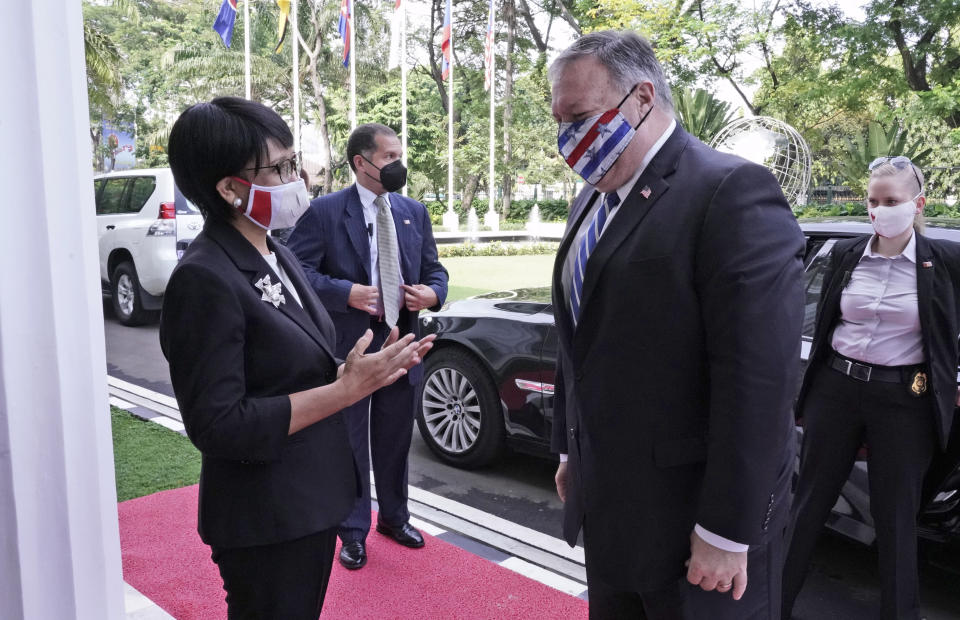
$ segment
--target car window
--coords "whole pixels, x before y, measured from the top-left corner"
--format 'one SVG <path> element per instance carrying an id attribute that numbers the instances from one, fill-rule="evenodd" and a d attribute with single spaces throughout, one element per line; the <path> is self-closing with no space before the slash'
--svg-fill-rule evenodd
<path id="1" fill-rule="evenodd" d="M 175 184 L 174 189 L 174 197 L 176 213 L 179 215 L 200 214 L 199 209 L 181 193 Z"/>
<path id="2" fill-rule="evenodd" d="M 98 215 L 115 214 L 123 212 L 122 208 L 124 192 L 128 179 L 126 178 L 111 178 L 105 179 L 96 204 L 96 211 Z"/>
<path id="3" fill-rule="evenodd" d="M 154 177 L 150 176 L 144 176 L 132 179 L 126 211 L 131 213 L 140 211 L 154 192 L 156 185 L 156 181 Z"/>
<path id="4" fill-rule="evenodd" d="M 817 307 L 822 291 L 824 276 L 829 265 L 830 255 L 836 241 L 834 238 L 821 243 L 815 252 L 808 254 L 807 259 L 808 265 L 805 271 L 804 276 L 805 303 L 802 336 L 812 339 L 815 327 Z"/>

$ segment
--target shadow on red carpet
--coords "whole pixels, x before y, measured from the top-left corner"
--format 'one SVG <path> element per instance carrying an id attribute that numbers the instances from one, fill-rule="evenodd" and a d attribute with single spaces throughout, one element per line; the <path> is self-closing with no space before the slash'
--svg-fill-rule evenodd
<path id="1" fill-rule="evenodd" d="M 364 570 L 346 571 L 335 560 L 322 618 L 472 619 L 549 618 L 587 618 L 586 602 L 513 572 L 444 541 L 425 535 L 427 546 L 418 550 L 407 549 L 372 531 L 367 541 L 369 561 Z M 210 550 L 196 533 L 197 485 L 126 501 L 118 505 L 124 580 L 179 620 L 226 618 L 226 606 L 219 573 L 210 558 Z"/>

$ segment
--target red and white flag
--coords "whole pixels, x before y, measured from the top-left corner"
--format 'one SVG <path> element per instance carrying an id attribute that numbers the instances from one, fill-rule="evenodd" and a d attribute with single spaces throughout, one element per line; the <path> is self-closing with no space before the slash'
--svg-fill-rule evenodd
<path id="1" fill-rule="evenodd" d="M 404 25 L 402 17 L 403 13 L 403 9 L 402 4 L 404 0 L 396 0 L 391 23 L 391 35 L 388 64 L 388 69 L 392 69 L 398 67 L 401 61 L 401 33 Z"/>
<path id="2" fill-rule="evenodd" d="M 484 88 L 485 91 L 490 89 L 493 82 L 494 62 L 494 7 L 493 0 L 489 0 L 489 9 L 488 20 L 485 43 L 485 54 L 484 59 L 485 65 Z"/>

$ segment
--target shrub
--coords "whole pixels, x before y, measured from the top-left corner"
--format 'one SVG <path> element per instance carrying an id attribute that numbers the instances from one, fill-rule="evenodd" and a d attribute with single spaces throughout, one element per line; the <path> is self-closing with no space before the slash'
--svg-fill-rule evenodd
<path id="1" fill-rule="evenodd" d="M 567 217 L 569 208 L 568 203 L 560 198 L 555 200 L 515 200 L 511 202 L 511 210 L 506 222 L 525 223 L 534 204 L 539 204 L 541 221 L 565 221 Z M 447 209 L 446 204 L 435 201 L 425 203 L 430 217 L 431 223 L 435 225 L 442 225 L 442 218 Z M 488 203 L 486 199 L 474 199 L 472 204 L 481 222 L 488 209 Z M 466 222 L 467 214 L 462 207 L 461 201 L 457 200 L 452 205 L 462 225 Z M 495 209 L 497 213 L 501 213 L 501 203 L 495 203 Z"/>
<path id="2" fill-rule="evenodd" d="M 468 242 L 463 244 L 446 244 L 438 246 L 439 258 L 486 256 L 510 256 L 555 254 L 559 246 L 558 243 L 508 244 L 504 244 L 496 241 L 491 243 L 477 244 Z"/>

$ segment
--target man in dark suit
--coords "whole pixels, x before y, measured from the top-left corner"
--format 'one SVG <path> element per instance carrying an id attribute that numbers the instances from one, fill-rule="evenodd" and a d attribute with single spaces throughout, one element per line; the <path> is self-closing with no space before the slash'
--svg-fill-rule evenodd
<path id="1" fill-rule="evenodd" d="M 607 31 L 583 36 L 554 61 L 550 73 L 560 153 L 588 183 L 573 205 L 553 273 L 553 303 L 559 338 L 553 441 L 562 461 L 556 475 L 558 492 L 565 502 L 564 535 L 572 546 L 582 526 L 592 618 L 777 618 L 783 534 L 795 446 L 791 405 L 796 390 L 803 301 L 801 280 L 804 239 L 775 179 L 765 168 L 709 148 L 676 125 L 669 89 L 650 45 L 634 33 Z"/>
<path id="2" fill-rule="evenodd" d="M 418 310 L 440 308 L 446 297 L 448 275 L 439 261 L 428 212 L 423 204 L 395 193 L 407 182 L 400 142 L 393 129 L 376 123 L 357 126 L 348 140 L 347 157 L 358 182 L 346 189 L 314 200 L 289 237 L 288 246 L 298 256 L 308 278 L 335 323 L 337 334 L 336 354 L 343 356 L 368 327 L 374 331 L 373 347 L 384 341 L 393 325 L 399 326 L 401 335 L 417 331 Z M 407 458 L 413 429 L 415 392 L 423 371 L 418 365 L 407 376 L 345 410 L 355 459 L 360 472 L 369 472 L 371 456 L 379 505 L 377 531 L 406 546 L 416 548 L 424 546 L 423 536 L 410 524 L 407 503 Z M 362 569 L 367 560 L 365 541 L 371 524 L 371 501 L 368 483 L 350 515 L 340 526 L 339 535 L 343 543 L 338 560 L 349 569 Z"/>

